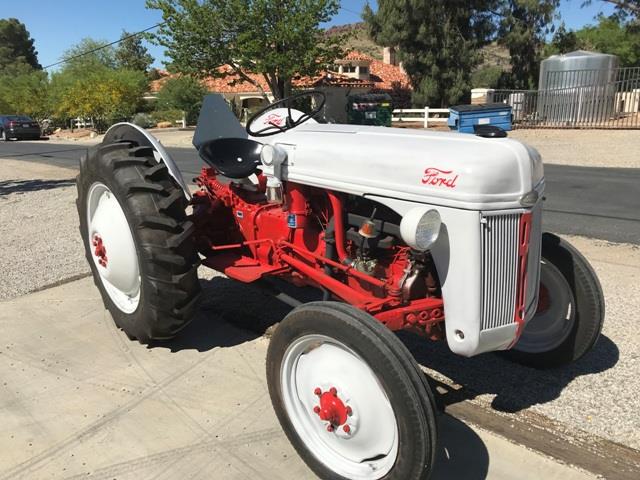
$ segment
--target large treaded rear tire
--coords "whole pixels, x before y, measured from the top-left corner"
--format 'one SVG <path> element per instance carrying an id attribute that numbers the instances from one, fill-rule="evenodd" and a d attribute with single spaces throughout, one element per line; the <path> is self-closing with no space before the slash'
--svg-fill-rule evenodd
<path id="1" fill-rule="evenodd" d="M 80 222 L 80 229 L 87 259 L 92 270 L 94 281 L 100 292 L 105 305 L 116 323 L 129 337 L 145 343 L 155 340 L 171 338 L 191 320 L 197 308 L 201 290 L 197 275 L 199 261 L 192 235 L 194 226 L 187 218 L 185 210 L 188 202 L 181 188 L 170 175 L 165 165 L 156 161 L 151 147 L 137 145 L 131 142 L 100 144 L 90 149 L 88 155 L 82 158 L 77 183 L 78 194 L 77 205 Z M 116 305 L 106 290 L 94 258 L 89 231 L 87 211 L 87 196 L 91 187 L 97 183 L 106 185 L 117 199 L 126 218 L 134 241 L 140 275 L 140 297 L 135 311 L 127 314 Z"/>

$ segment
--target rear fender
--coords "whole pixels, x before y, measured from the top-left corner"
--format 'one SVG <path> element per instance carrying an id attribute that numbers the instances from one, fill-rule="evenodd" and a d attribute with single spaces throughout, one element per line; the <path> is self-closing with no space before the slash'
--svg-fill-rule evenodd
<path id="1" fill-rule="evenodd" d="M 152 135 L 139 126 L 129 123 L 124 122 L 115 124 L 109 128 L 104 137 L 103 144 L 107 144 L 126 141 L 131 141 L 140 146 L 148 146 L 153 148 L 156 160 L 165 164 L 170 174 L 182 189 L 188 201 L 191 199 L 191 194 L 175 162 L 171 157 L 162 144 Z"/>

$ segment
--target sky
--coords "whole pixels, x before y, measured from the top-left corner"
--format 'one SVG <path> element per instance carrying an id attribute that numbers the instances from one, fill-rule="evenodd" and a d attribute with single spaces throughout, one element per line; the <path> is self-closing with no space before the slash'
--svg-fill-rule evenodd
<path id="1" fill-rule="evenodd" d="M 25 24 L 34 39 L 40 63 L 45 67 L 59 60 L 63 52 L 83 38 L 90 37 L 103 40 L 107 43 L 118 39 L 123 29 L 129 32 L 136 32 L 163 21 L 159 11 L 145 9 L 145 0 L 85 0 L 81 2 L 77 0 L 58 0 L 48 3 L 44 8 L 42 0 L 0 0 L 0 17 L 5 18 L 16 18 Z M 598 0 L 594 0 L 590 6 L 580 8 L 584 0 L 562 0 L 560 10 L 562 19 L 569 29 L 578 29 L 585 25 L 594 23 L 594 18 L 601 12 L 607 14 L 612 12 L 612 6 Z M 366 0 L 342 0 L 340 12 L 327 25 L 338 25 L 357 22 Z M 146 45 L 156 60 L 153 66 L 162 67 L 164 56 L 162 48 L 154 45 Z M 376 9 L 376 0 L 369 0 L 371 7 Z"/>

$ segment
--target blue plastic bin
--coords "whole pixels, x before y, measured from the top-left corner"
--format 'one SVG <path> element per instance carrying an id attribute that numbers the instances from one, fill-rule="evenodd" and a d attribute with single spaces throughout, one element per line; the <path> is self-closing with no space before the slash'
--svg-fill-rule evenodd
<path id="1" fill-rule="evenodd" d="M 451 129 L 463 133 L 474 133 L 474 125 L 491 125 L 499 127 L 506 131 L 512 130 L 512 110 L 511 106 L 500 103 L 480 105 L 462 105 L 450 107 L 450 113 L 448 121 L 448 125 Z"/>

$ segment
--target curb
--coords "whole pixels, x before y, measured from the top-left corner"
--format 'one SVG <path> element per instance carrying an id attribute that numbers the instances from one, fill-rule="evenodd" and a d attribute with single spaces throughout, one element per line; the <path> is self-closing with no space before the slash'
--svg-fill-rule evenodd
<path id="1" fill-rule="evenodd" d="M 440 394 L 438 400 L 444 404 L 444 413 L 500 436 L 516 444 L 523 446 L 568 465 L 577 467 L 607 479 L 636 480 L 640 477 L 640 451 L 574 428 L 570 428 L 561 422 L 555 421 L 543 415 L 532 412 L 524 412 L 517 417 L 504 415 L 471 400 L 467 394 L 460 390 L 453 389 L 437 381 L 438 390 L 445 389 L 446 393 Z"/>

